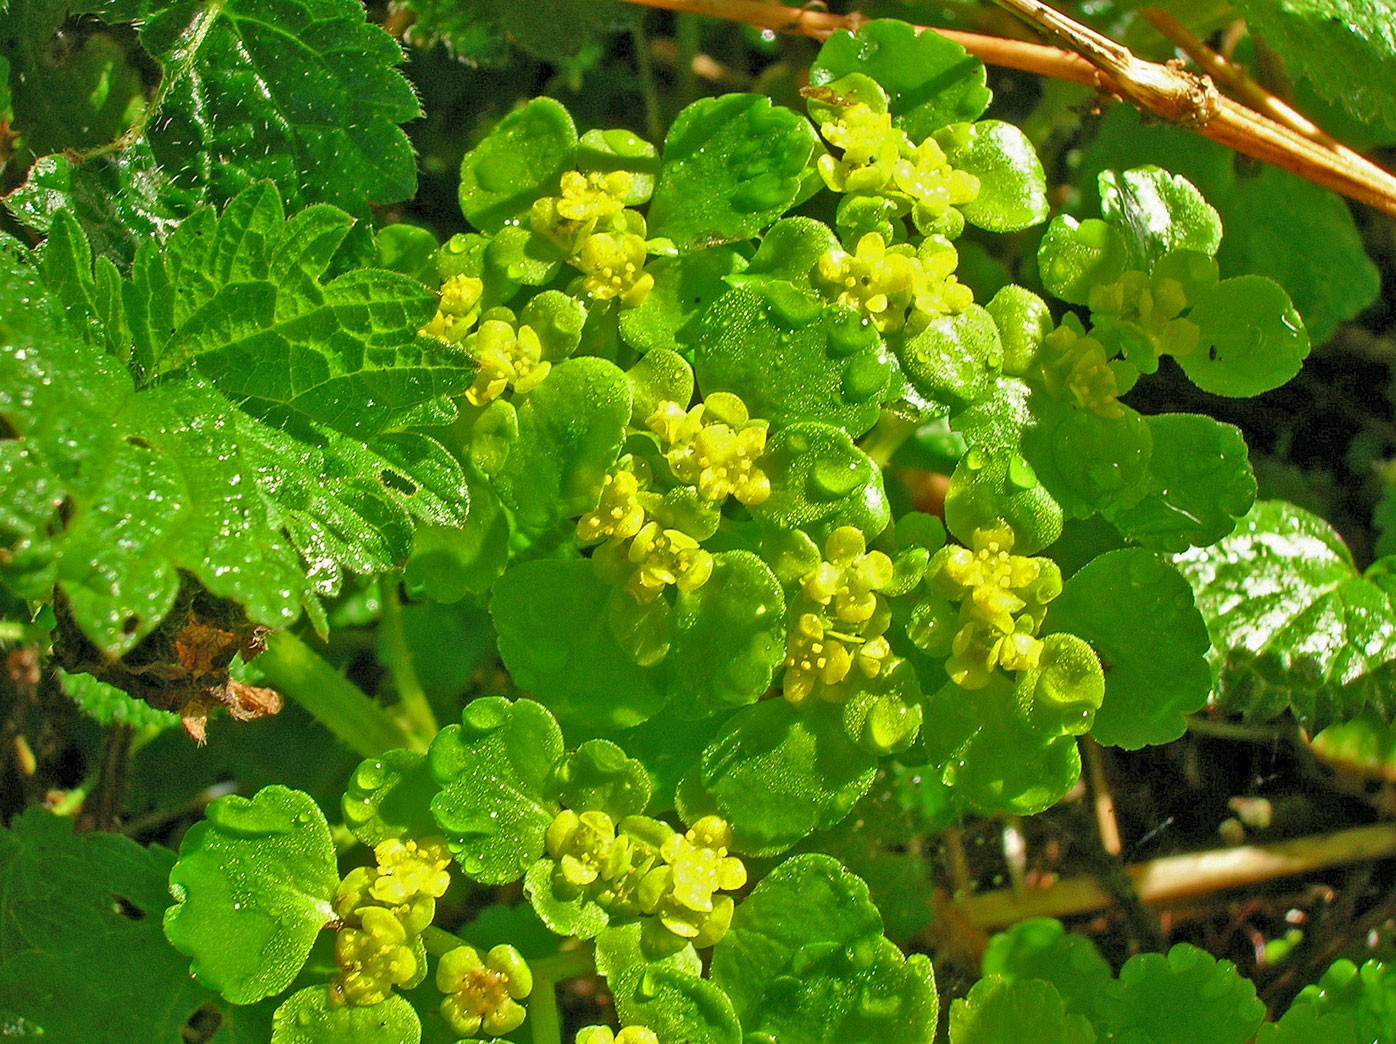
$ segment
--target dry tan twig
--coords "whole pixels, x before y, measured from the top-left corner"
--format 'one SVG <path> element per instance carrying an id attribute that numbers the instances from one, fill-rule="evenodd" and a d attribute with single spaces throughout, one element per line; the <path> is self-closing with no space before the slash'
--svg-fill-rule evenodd
<path id="1" fill-rule="evenodd" d="M 1273 165 L 1396 217 L 1396 177 L 1350 151 L 1332 149 L 1220 93 L 1210 78 L 1185 71 L 1180 63 L 1158 64 L 1138 58 L 1130 51 L 1036 0 L 997 0 L 1068 50 L 992 36 L 918 27 L 918 31 L 933 31 L 958 43 L 986 63 L 1088 85 L 1131 102 L 1143 110 L 1189 128 L 1240 153 Z M 865 20 L 859 15 L 843 15 L 758 0 L 627 0 L 645 6 L 698 14 L 822 40 L 840 29 L 853 31 Z"/>

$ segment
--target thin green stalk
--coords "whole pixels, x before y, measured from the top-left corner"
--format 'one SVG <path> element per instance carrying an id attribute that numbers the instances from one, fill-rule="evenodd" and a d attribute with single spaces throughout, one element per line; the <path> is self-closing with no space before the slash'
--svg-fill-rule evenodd
<path id="1" fill-rule="evenodd" d="M 877 424 L 864 438 L 859 447 L 880 467 L 885 467 L 896 452 L 918 430 L 915 423 L 889 411 L 883 411 Z"/>
<path id="2" fill-rule="evenodd" d="M 17 622 L 9 621 L 0 621 L 0 642 L 16 642 L 24 640 L 26 632 L 25 625 Z"/>
<path id="3" fill-rule="evenodd" d="M 446 930 L 434 925 L 429 925 L 422 933 L 421 937 L 426 951 L 434 957 L 440 957 L 451 950 L 467 945 L 460 937 Z"/>
<path id="4" fill-rule="evenodd" d="M 389 577 L 384 577 L 380 583 L 382 614 L 380 632 L 386 663 L 406 716 L 417 734 L 428 743 L 439 730 L 439 725 L 414 667 L 412 653 L 407 643 L 397 582 Z"/>
<path id="5" fill-rule="evenodd" d="M 675 91 L 676 103 L 680 109 L 695 100 L 699 93 L 694 64 L 700 44 L 700 22 L 698 16 L 690 13 L 680 13 L 675 16 L 676 30 L 677 67 Z"/>
<path id="6" fill-rule="evenodd" d="M 531 1027 L 533 1044 L 561 1044 L 561 1025 L 556 996 L 556 981 L 540 976 L 535 973 L 532 992 L 527 1004 L 528 1022 Z"/>
<path id="7" fill-rule="evenodd" d="M 291 632 L 282 631 L 270 636 L 266 650 L 257 660 L 271 686 L 302 706 L 350 748 L 367 758 L 397 747 L 425 750 L 425 743 L 405 730 L 377 703 L 341 675 Z"/>
<path id="8" fill-rule="evenodd" d="M 529 962 L 530 969 L 536 978 L 540 976 L 550 979 L 555 982 L 595 973 L 594 951 L 589 944 L 575 949 L 564 950 L 550 956 Z"/>
<path id="9" fill-rule="evenodd" d="M 631 33 L 639 79 L 640 89 L 645 110 L 647 136 L 653 141 L 659 142 L 664 137 L 663 124 L 658 95 L 655 84 L 654 73 L 649 47 L 648 38 L 641 25 L 636 24 Z"/>

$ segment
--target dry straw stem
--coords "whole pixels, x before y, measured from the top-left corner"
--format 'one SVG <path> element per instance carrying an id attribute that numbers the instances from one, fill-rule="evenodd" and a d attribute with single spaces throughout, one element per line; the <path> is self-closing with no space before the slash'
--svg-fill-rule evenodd
<path id="1" fill-rule="evenodd" d="M 1130 102 L 1140 109 L 1193 130 L 1236 151 L 1291 172 L 1317 184 L 1396 216 L 1396 177 L 1347 149 L 1331 147 L 1221 94 L 1210 76 L 1191 74 L 1174 61 L 1164 65 L 1141 59 L 1122 46 L 1036 0 L 995 0 L 1067 49 L 997 37 L 924 27 L 954 41 L 986 63 L 1084 84 Z M 839 30 L 855 31 L 866 19 L 857 14 L 846 15 L 755 0 L 627 0 L 631 3 L 745 23 L 766 29 L 823 39 Z"/>
<path id="2" fill-rule="evenodd" d="M 1277 878 L 1343 865 L 1396 857 L 1396 825 L 1381 823 L 1326 834 L 1260 845 L 1251 845 L 1166 857 L 1125 868 L 1141 902 L 1152 905 L 1165 904 L 1235 888 L 1246 887 Z M 973 928 L 987 931 L 1006 927 L 1026 918 L 1073 916 L 1112 906 L 1116 899 L 1092 877 L 1065 878 L 1051 887 L 1016 895 L 1008 889 L 971 896 L 953 905 L 959 915 Z"/>

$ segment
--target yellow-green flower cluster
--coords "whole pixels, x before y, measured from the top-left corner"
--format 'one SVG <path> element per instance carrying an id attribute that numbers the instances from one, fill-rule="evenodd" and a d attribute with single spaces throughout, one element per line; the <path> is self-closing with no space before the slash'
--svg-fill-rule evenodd
<path id="1" fill-rule="evenodd" d="M 593 554 L 593 563 L 601 578 L 624 587 L 642 606 L 653 602 L 669 585 L 686 592 L 698 589 L 710 578 L 714 565 L 712 555 L 701 547 L 697 540 L 678 529 L 666 528 L 649 516 L 642 499 L 641 480 L 626 463 L 605 476 L 597 508 L 579 518 L 576 533 L 579 541 L 586 545 L 603 541 Z"/>
<path id="2" fill-rule="evenodd" d="M 1043 645 L 1037 637 L 1048 603 L 1061 592 L 1060 570 L 1049 558 L 1012 555 L 1014 535 L 1008 526 L 975 530 L 970 548 L 948 545 L 936 553 L 928 566 L 925 583 L 932 592 L 959 603 L 958 628 L 952 637 L 945 669 L 955 683 L 965 689 L 984 688 L 997 668 L 1016 673 L 1038 665 Z"/>
<path id="3" fill-rule="evenodd" d="M 640 213 L 625 206 L 634 185 L 634 174 L 624 171 L 583 173 L 575 170 L 562 174 L 559 195 L 536 200 L 528 218 L 533 231 L 551 240 L 582 274 L 581 288 L 590 298 L 600 301 L 617 300 L 623 307 L 633 307 L 643 301 L 655 283 L 652 275 L 644 270 L 647 253 L 645 220 Z"/>
<path id="4" fill-rule="evenodd" d="M 941 145 L 932 137 L 915 145 L 904 132 L 893 126 L 889 113 L 877 111 L 866 103 L 859 102 L 836 109 L 837 114 L 821 123 L 820 130 L 826 141 L 842 154 L 820 156 L 817 167 L 826 185 L 833 191 L 883 196 L 900 202 L 902 213 L 911 212 L 918 228 L 930 228 L 952 207 L 971 202 L 979 196 L 980 182 L 973 174 L 952 168 Z"/>
<path id="5" fill-rule="evenodd" d="M 1076 404 L 1105 418 L 1118 419 L 1125 411 L 1118 401 L 1119 387 L 1104 346 L 1098 339 L 1085 333 L 1076 320 L 1069 319 L 1046 336 L 1039 360 L 1039 369 L 1049 393 L 1058 398 L 1069 396 Z"/>
<path id="6" fill-rule="evenodd" d="M 653 1030 L 646 1027 L 636 1025 L 628 1026 L 616 1031 L 607 1026 L 593 1025 L 578 1029 L 574 1044 L 659 1044 L 659 1039 Z"/>
<path id="7" fill-rule="evenodd" d="M 879 232 L 867 232 L 861 237 L 852 253 L 836 245 L 818 258 L 814 273 L 815 283 L 841 305 L 858 311 L 880 332 L 896 332 L 908 323 L 908 311 L 915 308 L 914 328 L 941 316 L 961 312 L 973 302 L 972 291 L 954 276 L 959 255 L 946 242 L 941 249 L 917 253 L 906 243 L 889 247 Z"/>
<path id="8" fill-rule="evenodd" d="M 484 285 L 482 279 L 464 274 L 458 274 L 447 278 L 440 288 L 437 313 L 418 333 L 456 344 L 465 337 L 480 316 Z"/>
<path id="9" fill-rule="evenodd" d="M 860 677 L 872 679 L 881 672 L 892 652 L 884 634 L 890 622 L 890 612 L 884 599 L 876 593 L 892 582 L 893 566 L 889 556 L 879 551 L 867 551 L 863 534 L 853 526 L 835 528 L 826 542 L 824 560 L 803 582 L 801 590 L 792 602 L 782 689 L 786 700 L 799 706 L 816 693 L 830 702 L 842 702 L 850 696 L 851 682 Z"/>
<path id="10" fill-rule="evenodd" d="M 1128 270 L 1114 283 L 1094 286 L 1089 292 L 1088 299 L 1094 322 L 1129 322 L 1145 334 L 1157 357 L 1166 354 L 1185 356 L 1195 350 L 1200 340 L 1200 328 L 1188 319 L 1178 317 L 1188 304 L 1182 281 L 1172 277 L 1151 278 L 1142 271 Z"/>
<path id="11" fill-rule="evenodd" d="M 420 841 L 388 839 L 375 846 L 376 867 L 358 867 L 342 880 L 332 904 L 342 924 L 336 936 L 335 957 L 341 973 L 330 983 L 329 992 L 333 1003 L 355 1006 L 370 1006 L 384 1001 L 393 988 L 418 978 L 419 967 L 417 939 L 435 917 L 435 900 L 444 894 L 451 880 L 447 869 L 451 858 L 444 842 L 438 838 Z"/>
<path id="12" fill-rule="evenodd" d="M 465 1037 L 474 1037 L 482 1033 L 492 1037 L 512 1032 L 525 1021 L 526 1011 L 518 1002 L 528 997 L 533 987 L 533 975 L 517 948 L 501 943 L 482 956 L 475 948 L 468 946 L 457 947 L 444 954 L 438 963 L 435 979 L 437 987 L 445 996 L 440 1009 L 443 1019 L 459 1034 Z"/>
<path id="13" fill-rule="evenodd" d="M 542 346 L 538 335 L 529 325 L 517 322 L 509 309 L 492 309 L 481 323 L 479 329 L 464 339 L 463 346 L 476 362 L 478 369 L 474 384 L 465 393 L 468 401 L 474 406 L 485 406 L 509 389 L 518 394 L 524 394 L 536 388 L 550 372 L 551 363 L 542 358 Z"/>
<path id="14" fill-rule="evenodd" d="M 752 420 L 742 399 L 729 393 L 715 393 L 687 410 L 673 401 L 662 402 L 645 423 L 660 438 L 665 457 L 675 477 L 682 483 L 696 487 L 701 496 L 710 501 L 723 501 L 733 495 L 742 505 L 753 506 L 764 502 L 770 495 L 770 480 L 759 465 L 765 450 L 769 424 L 764 420 Z"/>
<path id="15" fill-rule="evenodd" d="M 673 935 L 700 948 L 713 945 L 727 933 L 734 906 L 731 896 L 723 894 L 745 886 L 746 868 L 740 859 L 729 854 L 732 837 L 729 825 L 717 816 L 704 817 L 682 834 L 655 820 L 631 816 L 616 823 L 602 811 L 563 811 L 551 823 L 546 835 L 546 850 L 555 863 L 554 884 L 563 891 L 584 892 L 615 916 L 652 916 Z"/>

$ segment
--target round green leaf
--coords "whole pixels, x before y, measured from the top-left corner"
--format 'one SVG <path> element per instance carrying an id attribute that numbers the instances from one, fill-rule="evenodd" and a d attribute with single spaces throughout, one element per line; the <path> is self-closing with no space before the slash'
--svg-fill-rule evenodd
<path id="1" fill-rule="evenodd" d="M 1014 981 L 995 976 L 988 976 L 975 984 L 966 997 L 955 1001 L 950 1008 L 950 1044 L 1007 1044 L 1018 1041 L 1031 1041 L 1035 1044 L 1094 1044 L 1096 1036 L 1091 1024 L 1080 1014 L 1066 1014 L 1060 994 L 1051 983 L 1037 979 Z"/>
<path id="2" fill-rule="evenodd" d="M 1061 507 L 1043 486 L 1026 460 L 1010 450 L 990 451 L 976 447 L 969 450 L 953 472 L 944 500 L 946 528 L 962 544 L 971 545 L 975 529 L 994 527 L 1000 520 L 1008 523 L 1015 536 L 1015 554 L 1032 554 L 1055 541 L 1060 534 L 1063 520 Z"/>
<path id="3" fill-rule="evenodd" d="M 333 842 L 323 813 L 308 794 L 274 784 L 259 791 L 250 799 L 231 794 L 210 804 L 206 820 L 192 827 L 181 844 L 180 857 L 170 873 L 170 889 L 177 902 L 164 915 L 165 933 L 175 948 L 193 958 L 192 975 L 236 1004 L 249 1004 L 284 990 L 300 971 L 319 932 L 336 917 L 330 903 L 339 884 Z"/>
<path id="4" fill-rule="evenodd" d="M 406 999 L 395 994 L 376 1005 L 364 1007 L 331 1004 L 326 986 L 310 986 L 296 992 L 278 1007 L 273 1018 L 272 1044 L 418 1044 L 421 1038 L 421 1026 L 416 1012 Z"/>
<path id="5" fill-rule="evenodd" d="M 731 281 L 733 285 L 741 285 L 745 282 L 767 279 L 787 282 L 803 291 L 813 292 L 811 277 L 822 254 L 840 248 L 839 240 L 827 225 L 812 218 L 797 216 L 779 220 L 767 231 L 750 263 L 743 272 Z"/>
<path id="6" fill-rule="evenodd" d="M 576 751 L 569 754 L 555 767 L 551 782 L 551 791 L 563 806 L 574 811 L 602 811 L 614 821 L 643 812 L 651 799 L 651 784 L 643 766 L 637 761 L 628 757 L 620 747 L 606 740 L 592 739 L 581 744 Z"/>
<path id="7" fill-rule="evenodd" d="M 499 651 L 516 684 L 529 691 L 568 724 L 569 730 L 613 735 L 616 731 L 639 724 L 660 708 L 665 698 L 657 672 L 641 667 L 618 645 L 608 620 L 607 603 L 615 589 L 598 578 L 590 561 L 551 560 L 526 561 L 509 569 L 495 585 L 490 608 L 498 634 Z"/>
<path id="8" fill-rule="evenodd" d="M 684 707 L 701 714 L 753 702 L 769 688 L 774 671 L 785 654 L 785 599 L 779 582 L 762 559 L 748 551 L 728 551 L 715 554 L 713 576 L 699 590 L 679 593 L 675 608 L 676 640 L 667 662 L 668 688 Z"/>
<path id="9" fill-rule="evenodd" d="M 714 948 L 710 977 L 727 992 L 739 1017 L 747 1023 L 763 1008 L 767 989 L 780 977 L 802 973 L 827 958 L 855 946 L 866 947 L 882 935 L 882 918 L 870 898 L 866 882 L 848 871 L 833 857 L 819 852 L 791 856 L 769 872 L 735 910 L 728 934 Z"/>
<path id="10" fill-rule="evenodd" d="M 870 538 L 884 530 L 891 519 L 880 470 L 853 442 L 845 431 L 820 423 L 797 423 L 782 429 L 771 439 L 761 465 L 771 479 L 772 494 L 766 501 L 749 509 L 762 526 L 785 529 L 804 528 L 820 543 L 838 526 L 853 525 Z"/>
<path id="11" fill-rule="evenodd" d="M 649 953 L 648 938 L 636 922 L 607 930 L 597 940 L 595 957 L 598 970 L 606 976 L 622 1024 L 649 1027 L 663 1044 L 740 1044 L 742 1029 L 728 997 L 716 983 L 700 977 L 703 965 L 691 945 L 661 955 Z"/>
<path id="12" fill-rule="evenodd" d="M 1265 1015 L 1265 1005 L 1257 998 L 1253 984 L 1239 975 L 1231 961 L 1218 961 L 1193 945 L 1179 942 L 1166 955 L 1154 953 L 1135 955 L 1121 968 L 1118 980 L 1105 984 L 1097 1003 L 1101 1026 L 1107 1029 L 1111 1039 L 1137 1041 L 1141 1044 L 1243 1044 L 1257 1031 Z"/>
<path id="13" fill-rule="evenodd" d="M 557 864 L 551 858 L 538 859 L 529 869 L 524 879 L 524 892 L 538 917 L 547 928 L 558 935 L 584 940 L 593 938 L 609 925 L 609 913 L 583 890 L 575 890 L 565 893 L 557 889 L 554 874 Z"/>
<path id="14" fill-rule="evenodd" d="M 1105 678 L 1099 659 L 1088 643 L 1074 634 L 1055 633 L 1045 635 L 1038 665 L 1018 675 L 1015 694 L 1019 706 L 1034 729 L 1049 735 L 1054 731 L 1078 736 L 1090 730 L 1105 693 Z"/>
<path id="15" fill-rule="evenodd" d="M 680 792 L 680 812 L 691 822 L 687 786 L 696 786 L 719 814 L 728 820 L 734 831 L 734 851 L 761 857 L 782 852 L 816 829 L 828 827 L 842 819 L 872 783 L 877 759 L 847 739 L 837 708 L 821 705 L 798 710 L 782 699 L 764 701 L 735 713 L 716 739 L 704 751 L 696 773 Z"/>
<path id="16" fill-rule="evenodd" d="M 998 933 L 991 939 L 981 962 L 981 975 L 997 976 L 1009 981 L 1041 979 L 1051 983 L 1059 991 L 1067 1011 L 1082 1014 L 1091 1014 L 1101 990 L 1114 976 L 1110 967 L 1087 936 L 1066 932 L 1060 921 L 1050 918 L 1032 918 L 1018 923 L 1005 932 Z"/>
<path id="17" fill-rule="evenodd" d="M 1205 624 L 1194 606 L 1191 589 L 1173 566 L 1154 553 L 1141 549 L 1126 549 L 1102 554 L 1073 575 L 1050 606 L 1044 630 L 1069 632 L 1086 640 L 1108 664 L 1104 701 L 1095 717 L 1092 733 L 1098 741 L 1131 749 L 1176 740 L 1185 730 L 1186 715 L 1204 707 L 1212 684 L 1206 658 L 1210 645 Z"/>
<path id="18" fill-rule="evenodd" d="M 468 595 L 486 593 L 504 568 L 508 557 L 509 520 L 492 486 L 472 467 L 466 469 L 469 488 L 469 511 L 464 526 L 418 526 L 414 532 L 412 553 L 405 566 L 404 584 L 409 597 L 447 604 L 456 603 Z"/>
<path id="19" fill-rule="evenodd" d="M 1380 1037 L 1361 1038 L 1351 1017 L 1344 1013 L 1322 1014 L 1312 1006 L 1293 1006 L 1278 1022 L 1262 1025 L 1256 1037 L 1256 1044 L 1373 1044 L 1389 1044 Z"/>
<path id="20" fill-rule="evenodd" d="M 654 347 L 626 372 L 632 395 L 632 427 L 641 428 L 662 402 L 674 402 L 686 407 L 692 399 L 694 387 L 693 371 L 685 358 L 677 352 L 663 347 Z"/>
<path id="21" fill-rule="evenodd" d="M 706 307 L 729 289 L 727 278 L 743 271 L 746 263 L 741 254 L 731 247 L 719 246 L 674 257 L 662 257 L 651 260 L 644 268 L 654 279 L 654 285 L 639 306 L 622 310 L 618 319 L 621 337 L 638 352 L 648 352 L 663 348 L 679 351 L 693 347 L 697 338 L 699 320 Z"/>
<path id="22" fill-rule="evenodd" d="M 1254 274 L 1223 280 L 1194 299 L 1186 318 L 1200 327 L 1201 337 L 1197 347 L 1177 359 L 1188 377 L 1202 390 L 1233 397 L 1250 397 L 1280 386 L 1297 374 L 1310 348 L 1307 330 L 1285 291 L 1272 280 Z"/>
<path id="23" fill-rule="evenodd" d="M 1187 179 L 1153 166 L 1146 166 L 1122 172 L 1105 170 L 1098 177 L 1102 213 L 1106 220 L 1122 232 L 1130 254 L 1130 266 L 1148 271 L 1159 258 L 1174 250 L 1189 250 L 1209 256 L 1216 255 L 1223 229 L 1218 214 Z"/>
<path id="24" fill-rule="evenodd" d="M 360 842 L 371 847 L 388 838 L 427 836 L 435 832 L 436 825 L 428 806 L 440 787 L 429 771 L 425 754 L 396 748 L 361 762 L 349 779 L 342 802 L 345 823 Z"/>
<path id="25" fill-rule="evenodd" d="M 1120 498 L 1102 506 L 1102 514 L 1130 541 L 1155 550 L 1176 552 L 1213 543 L 1234 530 L 1237 519 L 1249 510 L 1254 501 L 1256 485 L 1245 442 L 1239 429 L 1206 416 L 1190 414 L 1163 414 L 1146 417 L 1152 446 L 1146 473 L 1140 482 Z"/>
<path id="26" fill-rule="evenodd" d="M 616 461 L 631 414 L 630 387 L 623 372 L 608 360 L 588 357 L 570 359 L 552 368 L 546 379 L 525 397 L 517 409 L 518 434 L 495 479 L 502 500 L 515 511 L 521 524 L 542 528 L 561 518 L 578 516 L 593 508 L 606 471 Z"/>
<path id="27" fill-rule="evenodd" d="M 1387 961 L 1369 960 L 1359 967 L 1349 960 L 1341 958 L 1327 969 L 1317 984 L 1305 987 L 1296 998 L 1282 1023 L 1288 1023 L 1293 1016 L 1307 1010 L 1329 1017 L 1344 1016 L 1352 1022 L 1357 1032 L 1357 1039 L 1367 1044 L 1394 1044 L 1396 1040 L 1396 967 Z M 1323 1038 L 1325 1044 L 1333 1038 Z"/>
<path id="28" fill-rule="evenodd" d="M 1061 300 L 1076 304 L 1086 305 L 1092 287 L 1111 283 L 1119 279 L 1126 266 L 1127 252 L 1124 238 L 1110 225 L 1094 218 L 1079 222 L 1068 215 L 1057 215 L 1049 225 L 1040 244 L 1037 259 L 1040 276 L 1046 289 Z"/>
<path id="29" fill-rule="evenodd" d="M 562 735 L 555 720 L 540 704 L 527 700 L 512 702 L 499 696 L 473 700 L 464 708 L 461 724 L 444 727 L 432 742 L 428 755 L 429 769 L 441 788 L 430 808 L 460 866 L 470 878 L 490 885 L 518 880 L 543 853 L 545 832 L 559 808 L 549 795 L 549 780 L 563 752 Z"/>
<path id="30" fill-rule="evenodd" d="M 810 70 L 810 84 L 821 87 L 851 73 L 863 73 L 881 85 L 889 97 L 889 108 L 897 125 L 917 142 L 947 124 L 975 120 L 987 107 L 991 99 L 983 64 L 957 44 L 935 33 L 917 33 L 911 25 L 897 20 L 876 20 L 860 26 L 856 33 L 836 32 L 826 40 Z"/>
<path id="31" fill-rule="evenodd" d="M 1042 298 L 1020 286 L 1010 284 L 1001 288 L 985 307 L 997 326 L 1003 355 L 1002 369 L 1006 375 L 1023 376 L 1031 370 L 1045 337 L 1054 327 L 1050 310 Z"/>
<path id="32" fill-rule="evenodd" d="M 410 276 L 430 285 L 435 271 L 435 256 L 439 247 L 435 235 L 426 228 L 406 223 L 397 223 L 385 227 L 378 231 L 374 238 L 377 266 Z"/>
<path id="33" fill-rule="evenodd" d="M 699 99 L 676 116 L 665 141 L 659 179 L 648 214 L 650 236 L 669 238 L 682 252 L 750 238 L 780 216 L 795 201 L 817 140 L 813 129 L 804 117 L 786 108 L 773 106 L 768 98 L 754 94 L 731 94 Z"/>
<path id="34" fill-rule="evenodd" d="M 958 207 L 968 223 L 995 232 L 1017 231 L 1044 221 L 1050 212 L 1043 169 L 1033 145 L 1018 127 L 995 119 L 970 124 L 963 133 L 949 138 L 955 144 L 945 152 L 952 167 L 974 174 L 980 180 L 980 190 L 975 199 Z"/>
<path id="35" fill-rule="evenodd" d="M 653 191 L 659 164 L 658 151 L 655 146 L 622 128 L 589 130 L 582 135 L 578 144 L 576 159 L 578 169 L 585 173 L 623 170 L 633 174 L 631 187 L 624 199 L 625 206 L 637 207 L 648 201 Z"/>
<path id="36" fill-rule="evenodd" d="M 698 384 L 705 396 L 723 390 L 743 397 L 752 417 L 764 418 L 779 426 L 799 421 L 821 421 L 842 427 L 856 438 L 876 424 L 880 404 L 889 395 L 896 367 L 875 331 L 850 310 L 820 305 L 786 282 L 764 281 L 730 290 L 705 311 L 697 339 L 694 362 Z"/>
<path id="37" fill-rule="evenodd" d="M 1311 731 L 1353 716 L 1368 704 L 1387 709 L 1396 673 L 1396 615 L 1386 590 L 1356 572 L 1350 553 L 1336 532 L 1320 518 L 1289 504 L 1274 501 L 1258 503 L 1233 534 L 1210 547 L 1193 549 L 1175 557 L 1175 562 L 1192 587 L 1211 639 L 1215 700 L 1222 709 L 1266 719 L 1289 707 Z"/>
<path id="38" fill-rule="evenodd" d="M 503 227 L 507 220 L 527 210 L 535 200 L 553 190 L 560 175 L 572 165 L 577 143 L 576 130 L 570 115 L 560 103 L 548 97 L 537 97 L 503 118 L 483 141 L 463 157 L 460 173 L 459 199 L 463 214 L 474 227 L 491 233 Z"/>
<path id="39" fill-rule="evenodd" d="M 1146 419 L 1125 405 L 1120 417 L 1107 417 L 1052 400 L 1043 394 L 1033 401 L 1042 410 L 1041 425 L 1025 439 L 1024 450 L 1042 481 L 1070 517 L 1085 518 L 1122 500 L 1128 501 L 1141 493 L 1136 489 L 1148 474 L 1152 448 L 1152 430 Z"/>
<path id="40" fill-rule="evenodd" d="M 913 337 L 903 342 L 898 352 L 905 372 L 916 390 L 934 403 L 953 407 L 978 401 L 991 395 L 1001 371 L 1004 355 L 995 321 L 985 309 L 977 305 L 972 305 L 964 311 L 936 319 Z"/>

